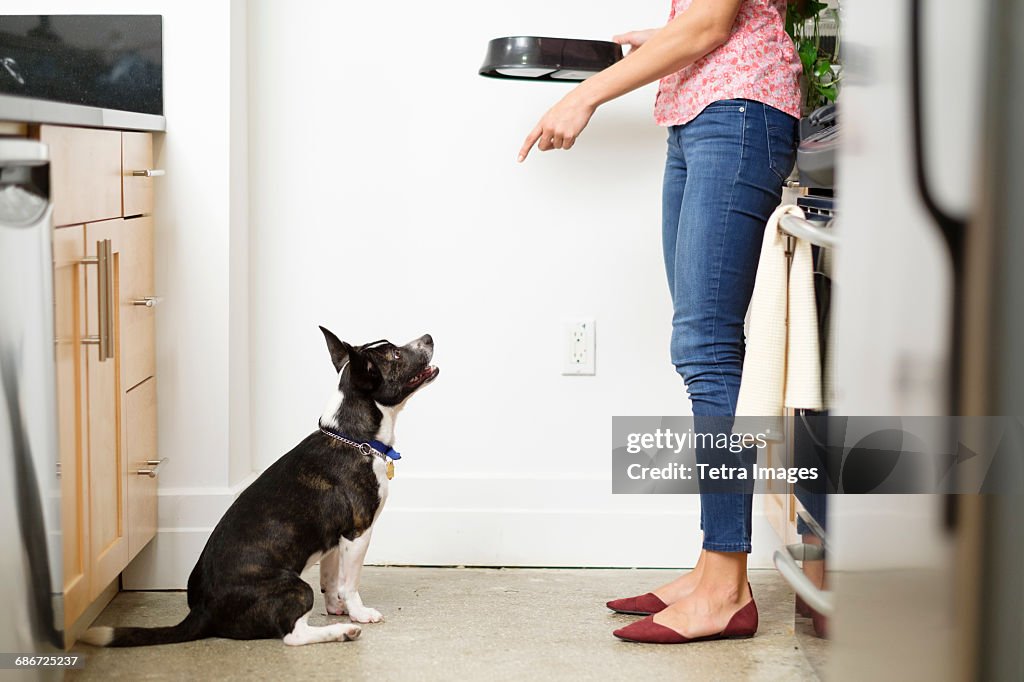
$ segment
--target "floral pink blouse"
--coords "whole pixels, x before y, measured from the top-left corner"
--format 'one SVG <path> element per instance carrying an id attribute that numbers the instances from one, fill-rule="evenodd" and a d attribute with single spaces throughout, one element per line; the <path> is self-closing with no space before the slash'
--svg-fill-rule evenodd
<path id="1" fill-rule="evenodd" d="M 742 0 L 729 40 L 691 65 L 661 80 L 654 110 L 656 122 L 662 126 L 680 125 L 693 119 L 710 103 L 724 99 L 743 98 L 762 102 L 795 117 L 800 117 L 801 101 L 799 79 L 803 69 L 792 41 L 785 31 L 784 20 L 787 0 Z M 693 0 L 673 0 L 670 20 L 687 9 Z"/>

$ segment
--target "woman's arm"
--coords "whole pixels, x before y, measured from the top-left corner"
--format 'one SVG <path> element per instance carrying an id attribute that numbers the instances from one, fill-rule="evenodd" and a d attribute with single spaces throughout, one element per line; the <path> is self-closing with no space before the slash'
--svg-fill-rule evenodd
<path id="1" fill-rule="evenodd" d="M 640 87 L 679 70 L 701 58 L 728 40 L 741 0 L 694 0 L 689 8 L 655 33 L 625 59 L 584 81 L 549 110 L 527 137 L 520 151 L 518 160 L 523 162 L 535 143 L 542 152 L 552 149 L 570 149 L 598 106 Z"/>

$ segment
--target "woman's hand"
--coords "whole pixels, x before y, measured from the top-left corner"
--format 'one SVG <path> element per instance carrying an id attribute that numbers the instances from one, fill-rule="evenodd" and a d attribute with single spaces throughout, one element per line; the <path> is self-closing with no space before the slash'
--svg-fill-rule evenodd
<path id="1" fill-rule="evenodd" d="M 598 105 L 587 102 L 581 91 L 586 86 L 580 86 L 561 100 L 545 114 L 527 137 L 519 153 L 518 162 L 524 161 L 535 144 L 540 151 L 546 151 L 554 149 L 571 149 L 580 134 L 589 122 Z M 659 30 L 649 29 L 621 34 L 613 37 L 613 41 L 621 45 L 630 45 L 630 55 Z"/>
<path id="2" fill-rule="evenodd" d="M 632 31 L 617 35 L 612 38 L 613 42 L 623 46 L 629 46 L 630 50 L 627 55 L 631 54 L 645 43 L 651 37 L 659 30 L 657 29 L 649 29 L 645 30 Z"/>
<path id="3" fill-rule="evenodd" d="M 517 158 L 521 163 L 536 144 L 541 151 L 571 148 L 599 105 L 688 66 L 728 40 L 742 0 L 693 0 L 687 10 L 677 15 L 662 29 L 631 32 L 615 37 L 616 42 L 642 48 L 631 51 L 629 58 L 621 60 L 586 80 L 549 110 L 527 137 Z"/>
<path id="4" fill-rule="evenodd" d="M 527 137 L 519 153 L 518 161 L 523 162 L 535 144 L 540 151 L 546 151 L 554 149 L 571 149 L 580 134 L 589 122 L 597 107 L 585 101 L 578 88 L 569 93 L 545 114 Z"/>

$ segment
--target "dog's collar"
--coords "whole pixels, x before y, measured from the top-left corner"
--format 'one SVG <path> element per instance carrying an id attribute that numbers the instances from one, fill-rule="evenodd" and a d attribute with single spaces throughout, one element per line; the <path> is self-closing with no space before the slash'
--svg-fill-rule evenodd
<path id="1" fill-rule="evenodd" d="M 393 448 L 377 440 L 363 441 L 352 439 L 331 430 L 324 426 L 321 421 L 318 421 L 318 428 L 324 434 L 336 440 L 357 448 L 361 452 L 366 455 L 373 455 L 377 456 L 386 462 L 389 460 L 397 460 L 401 459 L 401 454 Z"/>

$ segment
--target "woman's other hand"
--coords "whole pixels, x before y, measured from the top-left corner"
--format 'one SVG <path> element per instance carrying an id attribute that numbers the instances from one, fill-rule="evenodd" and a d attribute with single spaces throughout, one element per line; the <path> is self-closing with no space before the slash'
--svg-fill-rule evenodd
<path id="1" fill-rule="evenodd" d="M 518 156 L 518 162 L 523 162 L 535 144 L 540 151 L 546 151 L 554 149 L 571 149 L 580 134 L 589 122 L 597 106 L 585 101 L 578 88 L 568 94 L 546 113 L 526 138 Z"/>
<path id="2" fill-rule="evenodd" d="M 617 35 L 612 38 L 612 41 L 622 46 L 629 46 L 630 49 L 627 56 L 643 45 L 648 39 L 656 33 L 658 29 L 641 30 L 632 31 Z"/>

